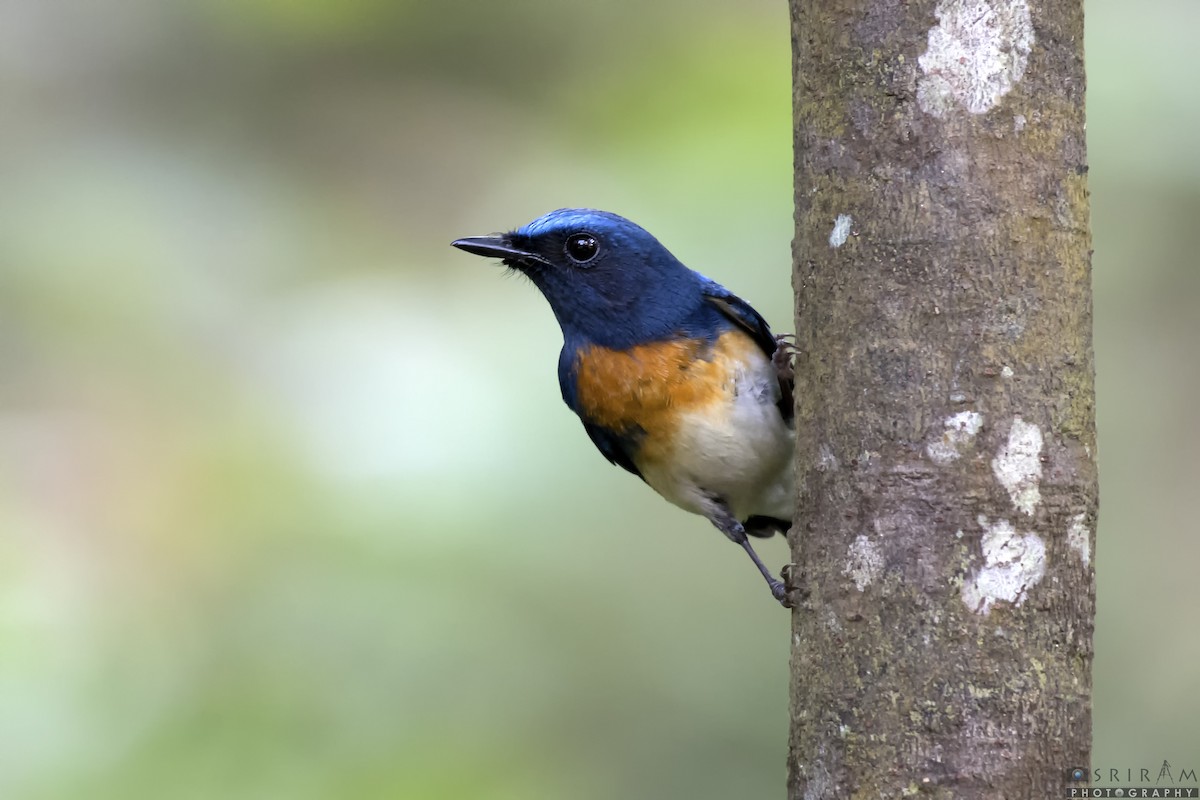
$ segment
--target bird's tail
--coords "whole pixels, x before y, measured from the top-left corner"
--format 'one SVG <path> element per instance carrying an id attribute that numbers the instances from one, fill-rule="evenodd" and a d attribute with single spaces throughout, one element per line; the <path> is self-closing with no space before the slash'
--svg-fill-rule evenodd
<path id="1" fill-rule="evenodd" d="M 755 515 L 746 519 L 744 523 L 745 531 L 749 535 L 761 538 L 769 538 L 778 533 L 786 535 L 787 530 L 791 527 L 791 521 L 763 515 Z"/>

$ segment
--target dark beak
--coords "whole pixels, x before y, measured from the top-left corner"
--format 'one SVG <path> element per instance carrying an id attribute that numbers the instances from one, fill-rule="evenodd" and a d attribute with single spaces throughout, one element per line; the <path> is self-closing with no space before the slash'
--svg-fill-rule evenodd
<path id="1" fill-rule="evenodd" d="M 509 241 L 507 236 L 501 235 L 469 237 L 456 240 L 450 244 L 455 247 L 471 254 L 502 259 L 507 263 L 536 261 L 544 264 L 548 263 L 541 255 L 513 246 Z"/>

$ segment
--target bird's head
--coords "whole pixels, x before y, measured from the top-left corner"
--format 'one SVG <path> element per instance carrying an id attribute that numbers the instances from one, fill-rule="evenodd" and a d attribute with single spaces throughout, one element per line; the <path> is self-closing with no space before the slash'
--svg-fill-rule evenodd
<path id="1" fill-rule="evenodd" d="M 604 346 L 621 348 L 667 335 L 703 301 L 700 290 L 706 280 L 683 265 L 647 231 L 627 219 L 611 213 L 587 209 L 559 209 L 508 233 L 459 239 L 452 245 L 475 255 L 499 258 L 508 266 L 526 275 L 546 297 L 567 339 L 581 339 Z"/>

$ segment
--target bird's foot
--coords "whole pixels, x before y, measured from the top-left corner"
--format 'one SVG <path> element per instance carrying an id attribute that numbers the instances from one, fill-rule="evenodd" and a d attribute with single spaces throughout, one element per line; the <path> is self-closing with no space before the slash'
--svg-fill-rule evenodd
<path id="1" fill-rule="evenodd" d="M 797 601 L 802 602 L 807 599 L 810 593 L 803 571 L 794 563 L 784 564 L 780 571 L 780 575 L 789 599 L 792 603 L 791 607 L 795 607 Z"/>
<path id="2" fill-rule="evenodd" d="M 776 347 L 772 357 L 772 362 L 777 373 L 782 380 L 794 380 L 794 360 L 798 350 L 797 345 L 788 339 L 795 339 L 794 334 L 777 334 L 775 337 Z"/>
<path id="3" fill-rule="evenodd" d="M 790 609 L 795 606 L 789 595 L 789 591 L 782 581 L 771 579 L 767 581 L 772 594 L 782 607 Z"/>

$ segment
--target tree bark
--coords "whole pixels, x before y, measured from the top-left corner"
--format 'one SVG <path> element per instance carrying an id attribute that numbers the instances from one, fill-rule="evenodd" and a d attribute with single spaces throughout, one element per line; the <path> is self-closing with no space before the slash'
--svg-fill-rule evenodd
<path id="1" fill-rule="evenodd" d="M 797 341 L 797 474 L 800 511 L 791 537 L 798 605 L 794 614 L 788 798 L 1047 798 L 1064 796 L 1071 768 L 1089 766 L 1097 487 L 1084 90 L 1082 0 L 790 0 L 793 35 L 796 233 L 794 247 Z"/>

